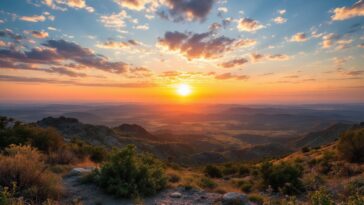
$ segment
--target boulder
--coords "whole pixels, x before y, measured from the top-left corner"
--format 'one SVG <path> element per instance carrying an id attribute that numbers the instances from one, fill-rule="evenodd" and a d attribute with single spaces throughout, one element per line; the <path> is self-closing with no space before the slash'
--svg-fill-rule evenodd
<path id="1" fill-rule="evenodd" d="M 179 192 L 174 192 L 170 194 L 170 197 L 173 198 L 181 198 L 182 196 L 183 195 Z"/>
<path id="2" fill-rule="evenodd" d="M 68 176 L 78 176 L 84 174 L 90 173 L 96 168 L 92 167 L 86 167 L 84 168 L 74 168 L 69 172 Z"/>
<path id="3" fill-rule="evenodd" d="M 243 193 L 231 192 L 227 192 L 229 193 L 225 193 L 222 198 L 222 204 L 225 205 L 250 205 L 250 203 L 246 195 L 242 194 Z"/>

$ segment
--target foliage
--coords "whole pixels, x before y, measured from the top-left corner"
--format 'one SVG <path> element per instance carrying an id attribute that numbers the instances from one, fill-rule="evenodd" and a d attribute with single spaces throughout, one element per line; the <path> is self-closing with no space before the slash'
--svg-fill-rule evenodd
<path id="1" fill-rule="evenodd" d="M 68 145 L 68 148 L 75 154 L 77 158 L 81 159 L 81 160 L 86 158 L 88 156 L 91 158 L 89 159 L 96 163 L 100 163 L 105 160 L 108 156 L 108 154 L 104 147 L 97 146 L 91 145 L 81 140 L 77 139 L 73 139 Z"/>
<path id="2" fill-rule="evenodd" d="M 323 189 L 316 191 L 312 193 L 311 194 L 310 198 L 311 200 L 311 204 L 314 205 L 333 205 L 335 204 L 331 196 L 328 192 Z"/>
<path id="3" fill-rule="evenodd" d="M 49 152 L 53 150 L 57 150 L 64 145 L 63 138 L 55 129 L 49 128 L 42 128 L 37 126 L 33 124 L 23 124 L 19 122 L 14 122 L 14 120 L 5 117 L 1 117 L 0 124 L 0 150 L 12 144 L 23 145 L 27 144 L 37 148 L 37 149 L 45 152 Z"/>
<path id="4" fill-rule="evenodd" d="M 207 165 L 204 170 L 205 175 L 212 178 L 220 178 L 222 177 L 222 173 L 220 169 L 217 166 L 213 165 Z"/>
<path id="5" fill-rule="evenodd" d="M 260 173 L 263 181 L 263 185 L 266 187 L 271 187 L 275 192 L 280 191 L 286 194 L 294 194 L 299 193 L 303 191 L 303 185 L 301 179 L 303 172 L 303 168 L 295 164 L 282 163 L 275 165 L 269 162 L 266 162 L 261 165 L 260 169 Z"/>
<path id="6" fill-rule="evenodd" d="M 348 130 L 342 134 L 339 141 L 337 145 L 337 149 L 340 155 L 346 160 L 350 162 L 358 162 L 356 163 L 364 162 L 364 128 L 353 128 Z"/>
<path id="7" fill-rule="evenodd" d="M 208 178 L 204 177 L 203 178 L 202 177 L 200 181 L 200 185 L 203 189 L 204 188 L 212 189 L 217 187 L 217 184 L 212 180 Z"/>
<path id="8" fill-rule="evenodd" d="M 153 195 L 165 187 L 167 179 L 164 172 L 164 168 L 162 162 L 147 154 L 138 154 L 134 145 L 129 145 L 124 148 L 113 153 L 110 157 L 95 174 L 95 182 L 107 192 L 120 197 L 133 197 L 133 198 Z"/>
<path id="9" fill-rule="evenodd" d="M 238 172 L 238 168 L 232 164 L 225 164 L 222 170 L 223 175 L 233 175 L 237 173 Z"/>
<path id="10" fill-rule="evenodd" d="M 42 202 L 49 198 L 52 199 L 57 199 L 62 191 L 62 185 L 59 177 L 48 170 L 44 163 L 43 158 L 44 158 L 36 149 L 29 146 L 20 146 L 12 145 L 5 150 L 5 155 L 0 155 L 0 183 L 5 191 L 5 187 L 12 187 L 14 197 L 21 196 L 25 198 L 36 202 L 37 203 Z"/>
<path id="11" fill-rule="evenodd" d="M 250 172 L 250 171 L 249 167 L 245 165 L 241 165 L 239 168 L 238 172 L 239 174 L 239 176 L 245 176 L 249 174 Z"/>
<path id="12" fill-rule="evenodd" d="M 258 205 L 263 205 L 264 201 L 263 197 L 259 196 L 261 195 L 254 194 L 252 194 L 248 196 L 248 199 L 252 202 L 253 202 Z"/>

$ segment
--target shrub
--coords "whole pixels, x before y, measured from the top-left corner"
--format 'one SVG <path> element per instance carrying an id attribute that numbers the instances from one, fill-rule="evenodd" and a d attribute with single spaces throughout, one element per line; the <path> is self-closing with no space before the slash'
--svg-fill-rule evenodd
<path id="1" fill-rule="evenodd" d="M 335 204 L 330 194 L 326 191 L 322 189 L 321 190 L 313 192 L 310 196 L 311 202 L 312 205 L 333 205 Z"/>
<path id="2" fill-rule="evenodd" d="M 171 174 L 170 176 L 169 174 L 169 182 L 174 183 L 176 183 L 180 181 L 180 177 L 179 176 L 175 174 Z"/>
<path id="3" fill-rule="evenodd" d="M 350 195 L 347 203 L 347 205 L 364 205 L 364 195 L 362 194 L 357 193 L 351 196 Z"/>
<path id="4" fill-rule="evenodd" d="M 301 150 L 302 153 L 306 153 L 310 151 L 310 148 L 308 147 L 303 147 Z"/>
<path id="5" fill-rule="evenodd" d="M 242 191 L 247 193 L 251 192 L 251 190 L 253 185 L 249 182 L 247 182 L 241 185 L 241 189 Z"/>
<path id="6" fill-rule="evenodd" d="M 232 164 L 227 164 L 223 167 L 222 171 L 223 175 L 233 175 L 237 173 L 238 171 L 237 167 Z"/>
<path id="7" fill-rule="evenodd" d="M 200 185 L 203 189 L 204 188 L 212 189 L 217 187 L 217 184 L 215 182 L 208 178 L 204 177 L 203 178 L 202 177 L 200 181 Z"/>
<path id="8" fill-rule="evenodd" d="M 43 156 L 35 149 L 29 146 L 20 146 L 12 145 L 4 151 L 6 155 L 0 155 L 0 183 L 3 188 L 7 187 L 11 187 L 17 191 L 15 197 L 21 196 L 25 198 L 39 203 L 44 201 L 49 198 L 52 199 L 58 199 L 62 191 L 61 181 L 59 177 L 48 170 L 43 161 Z"/>
<path id="9" fill-rule="evenodd" d="M 239 176 L 244 176 L 249 175 L 250 171 L 249 167 L 245 165 L 241 165 L 239 168 L 238 172 L 239 174 Z"/>
<path id="10" fill-rule="evenodd" d="M 358 162 L 356 163 L 364 162 L 364 128 L 359 128 L 357 129 L 351 129 L 343 133 L 340 137 L 340 139 L 337 145 L 337 149 L 342 158 L 350 162 Z"/>
<path id="11" fill-rule="evenodd" d="M 252 202 L 253 202 L 258 205 L 262 205 L 264 204 L 264 200 L 263 197 L 260 196 L 255 194 L 252 194 L 248 196 L 248 199 Z"/>
<path id="12" fill-rule="evenodd" d="M 216 166 L 212 165 L 207 165 L 204 170 L 205 175 L 212 178 L 220 178 L 222 177 L 222 173 L 220 169 Z"/>
<path id="13" fill-rule="evenodd" d="M 303 189 L 303 185 L 301 179 L 303 172 L 303 168 L 295 164 L 282 163 L 275 165 L 269 162 L 266 162 L 261 165 L 260 169 L 260 173 L 263 181 L 263 185 L 266 187 L 271 187 L 275 192 L 280 191 L 286 194 L 291 194 L 300 193 Z"/>
<path id="14" fill-rule="evenodd" d="M 49 152 L 53 150 L 57 150 L 64 145 L 63 138 L 55 129 L 49 128 L 41 128 L 36 125 L 32 124 L 26 124 L 16 123 L 12 126 L 8 125 L 9 123 L 9 118 L 7 123 L 3 122 L 4 124 L 0 126 L 0 148 L 4 148 L 12 144 L 20 145 L 21 144 L 28 144 L 33 146 L 40 150 L 45 152 Z"/>
<path id="15" fill-rule="evenodd" d="M 77 139 L 72 139 L 70 143 L 68 145 L 68 149 L 69 149 L 75 154 L 78 159 L 83 160 L 87 157 L 89 157 L 91 161 L 95 162 L 96 163 L 100 163 L 105 160 L 108 156 L 108 154 L 104 147 L 99 146 L 95 146 L 87 143 L 81 140 Z"/>
<path id="16" fill-rule="evenodd" d="M 168 178 L 165 176 L 164 169 L 162 162 L 147 154 L 138 154 L 134 145 L 129 145 L 122 149 L 114 152 L 106 162 L 102 165 L 101 169 L 96 171 L 95 178 L 96 183 L 108 193 L 121 197 L 133 197 L 133 198 L 153 195 L 164 188 Z"/>

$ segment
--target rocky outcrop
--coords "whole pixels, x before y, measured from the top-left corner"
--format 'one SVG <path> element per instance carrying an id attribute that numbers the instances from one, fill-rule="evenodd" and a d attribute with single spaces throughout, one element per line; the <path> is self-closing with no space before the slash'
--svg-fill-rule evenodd
<path id="1" fill-rule="evenodd" d="M 241 193 L 233 192 L 227 192 L 229 193 L 225 193 L 222 197 L 222 205 L 249 205 L 251 204 L 248 199 L 246 195 Z"/>

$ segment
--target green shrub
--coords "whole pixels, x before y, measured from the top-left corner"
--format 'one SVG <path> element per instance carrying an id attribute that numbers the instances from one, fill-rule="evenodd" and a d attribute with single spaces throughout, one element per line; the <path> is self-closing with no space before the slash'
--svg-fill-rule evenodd
<path id="1" fill-rule="evenodd" d="M 330 194 L 326 191 L 322 189 L 321 190 L 313 192 L 310 196 L 311 204 L 314 205 L 333 205 L 335 204 Z"/>
<path id="2" fill-rule="evenodd" d="M 261 165 L 260 169 L 260 173 L 263 181 L 263 185 L 266 187 L 271 187 L 275 192 L 280 191 L 286 194 L 294 194 L 302 192 L 304 189 L 301 179 L 303 172 L 303 168 L 295 164 L 282 163 L 275 165 L 269 162 L 266 162 Z"/>
<path id="3" fill-rule="evenodd" d="M 223 175 L 233 175 L 237 173 L 238 171 L 237 167 L 231 164 L 227 164 L 223 167 L 222 171 Z"/>
<path id="4" fill-rule="evenodd" d="M 342 158 L 350 162 L 358 162 L 356 163 L 364 162 L 364 128 L 360 128 L 356 129 L 353 128 L 343 133 L 340 137 L 340 139 L 337 145 L 337 149 Z"/>
<path id="5" fill-rule="evenodd" d="M 0 131 L 0 148 L 4 148 L 12 144 L 21 145 L 27 144 L 32 146 L 42 151 L 47 152 L 57 150 L 64 146 L 63 138 L 55 129 L 49 128 L 41 128 L 36 125 L 32 124 L 22 124 L 18 122 L 11 126 L 9 123 L 12 122 L 11 119 L 6 118 L 2 118 L 1 122 Z"/>
<path id="6" fill-rule="evenodd" d="M 264 204 L 264 200 L 263 197 L 262 197 L 259 195 L 256 194 L 252 194 L 248 196 L 248 199 L 252 202 L 253 202 L 258 205 L 262 205 Z"/>
<path id="7" fill-rule="evenodd" d="M 204 170 L 205 175 L 212 178 L 220 178 L 222 177 L 222 173 L 220 169 L 216 166 L 212 165 L 207 165 Z"/>
<path id="8" fill-rule="evenodd" d="M 251 191 L 253 185 L 249 182 L 245 182 L 247 183 L 242 184 L 240 188 L 241 188 L 242 191 L 247 193 L 251 192 Z"/>
<path id="9" fill-rule="evenodd" d="M 168 178 L 165 176 L 164 169 L 162 162 L 147 154 L 138 154 L 134 145 L 129 145 L 124 148 L 113 153 L 107 161 L 102 165 L 101 169 L 96 171 L 95 177 L 95 182 L 108 193 L 121 197 L 130 197 L 134 198 L 153 195 L 164 188 Z"/>
<path id="10" fill-rule="evenodd" d="M 250 171 L 249 167 L 245 165 L 241 165 L 239 168 L 238 172 L 239 176 L 244 176 L 249 175 Z"/>
<path id="11" fill-rule="evenodd" d="M 218 186 L 217 185 L 215 182 L 208 178 L 204 177 L 203 178 L 202 177 L 200 181 L 200 185 L 203 189 L 204 188 L 212 189 Z"/>

